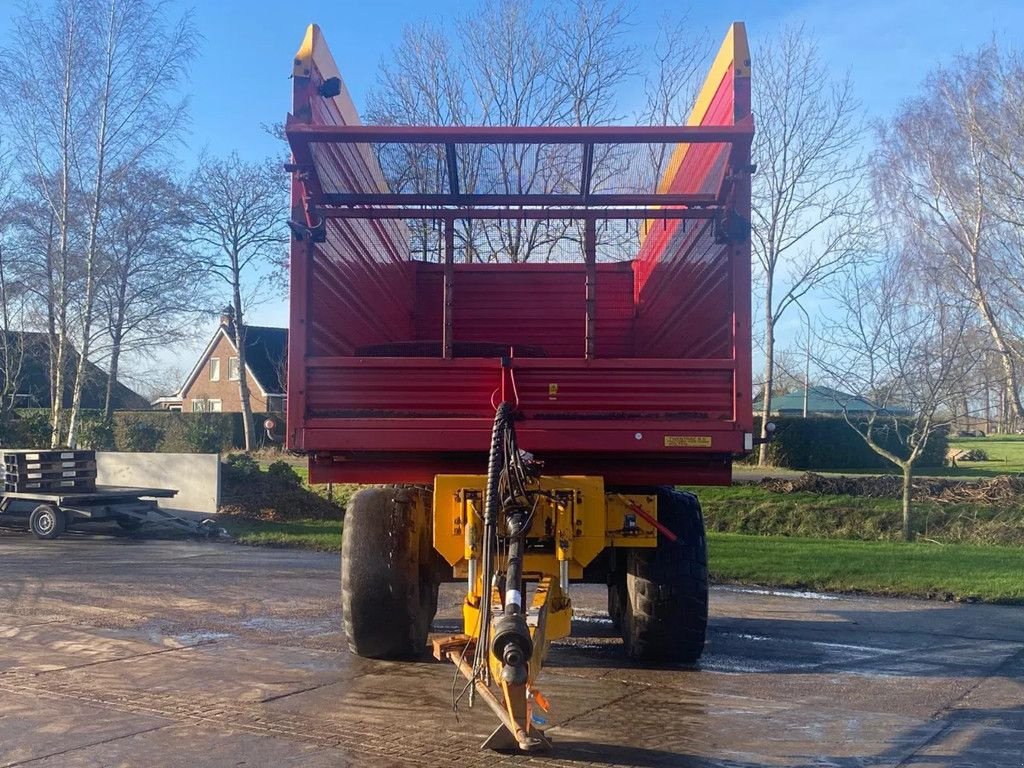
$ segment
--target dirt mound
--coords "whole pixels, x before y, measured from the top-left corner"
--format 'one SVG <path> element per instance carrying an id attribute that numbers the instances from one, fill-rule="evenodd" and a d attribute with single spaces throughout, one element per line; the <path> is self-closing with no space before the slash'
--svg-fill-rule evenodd
<path id="1" fill-rule="evenodd" d="M 335 501 L 325 498 L 305 485 L 297 474 L 283 462 L 275 462 L 264 472 L 255 460 L 247 454 L 230 454 L 222 465 L 222 485 L 220 514 L 255 520 L 272 521 L 314 519 L 343 519 L 344 507 Z"/>
<path id="2" fill-rule="evenodd" d="M 918 478 L 913 481 L 913 497 L 947 503 L 980 503 L 1001 506 L 1018 505 L 1024 503 L 1024 476 L 1000 476 L 995 478 L 975 479 Z M 870 476 L 825 476 L 808 472 L 795 479 L 783 478 L 764 478 L 759 482 L 759 486 L 774 493 L 813 493 L 827 495 L 843 495 L 876 498 L 902 498 L 902 478 L 894 475 Z"/>

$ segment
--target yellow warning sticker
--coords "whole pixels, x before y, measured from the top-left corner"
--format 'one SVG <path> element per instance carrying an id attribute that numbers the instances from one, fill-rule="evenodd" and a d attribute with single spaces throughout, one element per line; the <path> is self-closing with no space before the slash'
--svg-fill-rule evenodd
<path id="1" fill-rule="evenodd" d="M 549 383 L 548 394 L 549 400 L 556 400 L 558 395 L 558 383 Z"/>
<path id="2" fill-rule="evenodd" d="M 709 436 L 699 436 L 685 435 L 683 436 L 664 436 L 664 447 L 711 447 L 713 439 Z"/>

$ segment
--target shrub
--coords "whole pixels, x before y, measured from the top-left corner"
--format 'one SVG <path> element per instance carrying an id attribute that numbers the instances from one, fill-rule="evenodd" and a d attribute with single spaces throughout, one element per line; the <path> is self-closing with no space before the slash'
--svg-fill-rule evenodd
<path id="1" fill-rule="evenodd" d="M 302 479 L 292 466 L 287 462 L 282 460 L 278 460 L 268 465 L 267 472 L 270 477 L 286 485 L 294 486 L 298 486 L 302 484 Z"/>
<path id="2" fill-rule="evenodd" d="M 209 414 L 193 414 L 191 419 L 186 422 L 184 433 L 185 440 L 190 450 L 197 453 L 219 453 L 224 446 L 224 437 Z"/>
<path id="3" fill-rule="evenodd" d="M 773 466 L 798 469 L 835 470 L 858 469 L 875 469 L 892 471 L 895 466 L 871 449 L 862 438 L 843 418 L 829 417 L 798 418 L 778 417 L 771 419 L 777 427 L 768 448 L 768 463 Z M 948 446 L 947 431 L 939 430 L 931 435 L 925 450 L 917 462 L 918 467 L 940 467 L 944 465 Z M 906 456 L 910 453 L 891 429 L 878 424 L 875 430 L 876 438 L 884 448 L 900 456 Z M 755 418 L 755 433 L 760 429 L 760 420 Z"/>
<path id="4" fill-rule="evenodd" d="M 20 413 L 8 414 L 0 425 L 0 446 L 11 448 L 21 448 L 38 449 L 50 447 L 51 429 L 48 411 L 33 410 Z"/>
<path id="5" fill-rule="evenodd" d="M 80 447 L 100 451 L 109 451 L 115 449 L 114 427 L 112 422 L 106 419 L 100 414 L 79 412 L 80 421 L 78 430 L 77 443 Z"/>
<path id="6" fill-rule="evenodd" d="M 242 446 L 243 442 L 240 413 L 188 413 L 164 411 L 146 411 L 142 412 L 118 412 L 114 414 L 118 450 L 131 450 L 128 446 L 131 440 L 129 432 L 135 424 L 144 424 L 162 431 L 163 435 L 154 450 L 161 452 L 201 452 L 205 453 L 226 452 Z"/>
<path id="7" fill-rule="evenodd" d="M 240 452 L 228 454 L 224 460 L 224 464 L 229 470 L 241 475 L 253 476 L 257 475 L 261 471 L 258 463 L 250 454 Z"/>
<path id="8" fill-rule="evenodd" d="M 187 413 L 155 410 L 151 411 L 116 411 L 109 427 L 99 428 L 86 423 L 102 420 L 98 411 L 83 411 L 80 441 L 101 450 L 135 451 L 140 450 L 175 453 L 199 452 L 208 453 L 224 452 L 243 447 L 244 441 L 241 413 Z M 49 409 L 17 409 L 10 425 L 0 424 L 0 445 L 29 448 L 44 448 L 50 445 Z M 68 412 L 64 411 L 64 426 L 66 430 Z"/>
<path id="9" fill-rule="evenodd" d="M 134 421 L 124 424 L 117 437 L 116 441 L 118 450 L 134 452 L 155 452 L 164 439 L 165 431 L 154 424 L 141 421 Z"/>

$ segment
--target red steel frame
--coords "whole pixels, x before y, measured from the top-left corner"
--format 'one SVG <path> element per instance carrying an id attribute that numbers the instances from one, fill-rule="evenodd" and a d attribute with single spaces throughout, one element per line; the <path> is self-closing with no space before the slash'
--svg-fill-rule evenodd
<path id="1" fill-rule="evenodd" d="M 484 412 L 456 416 L 395 414 L 319 416 L 309 410 L 309 386 L 322 375 L 381 383 L 414 374 L 429 380 L 421 392 L 424 400 L 445 398 L 445 385 L 491 375 L 501 398 L 518 399 L 518 387 L 535 387 L 549 375 L 606 377 L 610 381 L 638 369 L 649 375 L 683 376 L 688 372 L 728 375 L 732 381 L 731 420 L 636 415 L 624 420 L 573 418 L 563 414 L 525 419 L 517 427 L 521 444 L 544 459 L 546 473 L 600 474 L 614 484 L 682 483 L 717 484 L 730 482 L 732 458 L 751 448 L 750 230 L 732 237 L 727 247 L 732 293 L 731 343 L 728 357 L 593 359 L 593 222 L 605 219 L 643 219 L 656 223 L 637 258 L 657 261 L 656 251 L 685 220 L 712 220 L 721 228 L 750 222 L 750 146 L 753 130 L 750 106 L 749 56 L 741 23 L 730 30 L 687 127 L 538 127 L 360 126 L 349 101 L 336 108 L 344 125 L 313 125 L 311 106 L 336 70 L 314 26 L 296 60 L 293 111 L 285 127 L 293 152 L 292 219 L 308 228 L 305 238 L 297 228 L 291 252 L 291 335 L 289 347 L 288 446 L 309 453 L 312 481 L 391 482 L 430 482 L 436 473 L 480 473 L 490 437 L 491 417 Z M 586 274 L 587 298 L 586 353 L 578 358 L 453 358 L 450 301 L 453 275 L 451 222 L 472 219 L 573 219 L 587 221 Z M 432 218 L 446 222 L 445 313 L 441 357 L 396 358 L 313 354 L 309 348 L 312 272 L 317 240 L 307 234 L 336 220 L 372 221 Z M 583 146 L 581 193 L 550 195 L 466 194 L 460 191 L 454 146 L 465 143 L 569 143 Z M 594 144 L 679 143 L 664 184 L 651 194 L 592 194 L 588 184 Z M 366 187 L 368 143 L 415 142 L 446 146 L 450 189 L 436 194 L 390 193 L 378 181 Z M 349 152 L 355 163 L 325 170 L 347 179 L 364 178 L 343 192 L 325 192 L 314 157 L 314 143 Z M 694 174 L 709 174 L 717 156 L 713 145 L 728 145 L 727 162 L 719 188 L 711 194 L 688 188 Z M 615 390 L 593 396 L 593 406 L 615 409 L 623 395 Z M 720 124 L 701 122 L 711 119 L 719 102 L 731 111 Z"/>

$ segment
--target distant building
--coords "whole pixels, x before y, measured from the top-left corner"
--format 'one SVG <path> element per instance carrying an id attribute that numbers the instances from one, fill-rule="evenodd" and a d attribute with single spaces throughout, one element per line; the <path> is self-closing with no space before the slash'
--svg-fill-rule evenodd
<path id="1" fill-rule="evenodd" d="M 238 351 L 234 341 L 233 314 L 226 308 L 219 326 L 178 392 L 173 395 L 158 398 L 152 403 L 155 408 L 192 412 L 241 412 L 241 403 L 238 383 L 241 374 Z M 287 351 L 288 329 L 282 328 L 247 325 L 245 326 L 246 374 L 250 392 L 251 407 L 254 412 L 284 412 L 286 398 L 285 365 Z"/>
<path id="2" fill-rule="evenodd" d="M 18 363 L 10 372 L 0 367 L 0 380 L 5 382 L 7 375 L 12 375 L 17 383 L 13 398 L 15 408 L 50 408 L 52 403 L 50 373 L 50 341 L 47 333 L 8 331 L 0 331 L 6 334 L 7 348 L 15 350 Z M 81 408 L 87 410 L 100 410 L 105 407 L 108 378 L 108 374 L 92 362 L 87 362 L 85 379 L 81 400 Z M 115 382 L 111 398 L 114 410 L 149 410 L 151 405 L 145 398 L 119 382 Z M 77 350 L 68 345 L 66 351 L 67 358 L 62 401 L 63 406 L 70 407 L 72 401 L 74 383 L 79 357 Z"/>
<path id="3" fill-rule="evenodd" d="M 844 412 L 851 414 L 866 414 L 880 409 L 866 398 L 826 387 L 814 386 L 806 390 L 807 408 L 808 416 L 842 416 Z M 773 396 L 771 400 L 771 415 L 776 416 L 802 416 L 804 411 L 805 389 L 800 389 L 786 394 Z M 903 407 L 892 407 L 884 409 L 887 413 L 897 416 L 910 416 L 912 411 Z M 763 407 L 762 396 L 754 399 L 753 408 L 755 414 L 760 414 Z"/>

